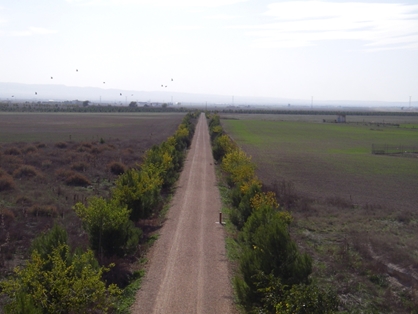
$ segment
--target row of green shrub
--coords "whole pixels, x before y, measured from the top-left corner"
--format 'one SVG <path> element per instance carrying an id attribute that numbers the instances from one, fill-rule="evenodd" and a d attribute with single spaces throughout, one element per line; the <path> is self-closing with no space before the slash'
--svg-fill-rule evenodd
<path id="1" fill-rule="evenodd" d="M 68 242 L 66 230 L 56 224 L 49 232 L 41 235 L 33 241 L 30 251 L 31 257 L 24 268 L 16 268 L 13 276 L 0 282 L 0 293 L 8 301 L 4 309 L 5 313 L 107 313 L 114 305 L 122 290 L 114 283 L 105 282 L 103 275 L 116 265 L 112 263 L 106 267 L 100 266 L 106 258 L 123 257 L 133 253 L 137 250 L 142 231 L 135 226 L 136 220 L 150 217 L 161 200 L 160 194 L 163 188 L 168 188 L 173 185 L 182 166 L 186 151 L 193 137 L 194 127 L 192 120 L 197 115 L 187 114 L 175 134 L 160 145 L 152 147 L 146 154 L 141 165 L 120 175 L 110 198 L 92 197 L 87 206 L 78 202 L 74 208 L 88 234 L 91 248 L 84 252 L 79 249 L 72 250 Z"/>
<path id="2" fill-rule="evenodd" d="M 233 282 L 238 300 L 248 312 L 263 313 L 332 313 L 338 309 L 338 300 L 336 294 L 330 291 L 323 291 L 311 282 L 312 261 L 310 256 L 304 253 L 300 253 L 297 246 L 290 236 L 288 228 L 293 219 L 290 213 L 284 210 L 278 205 L 275 193 L 263 191 L 262 184 L 255 174 L 256 168 L 250 157 L 233 142 L 223 131 L 219 115 L 210 115 L 209 126 L 214 158 L 219 162 L 226 182 L 229 188 L 229 218 L 235 227 L 238 250 L 238 270 Z"/>

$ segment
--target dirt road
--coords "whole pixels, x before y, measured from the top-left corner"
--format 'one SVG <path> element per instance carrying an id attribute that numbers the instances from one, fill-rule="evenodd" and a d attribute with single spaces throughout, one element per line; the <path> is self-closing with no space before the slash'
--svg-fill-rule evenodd
<path id="1" fill-rule="evenodd" d="M 193 141 L 185 163 L 171 207 L 167 215 L 167 220 L 161 230 L 160 236 L 150 252 L 149 263 L 149 268 L 137 296 L 136 302 L 132 308 L 132 313 L 182 313 L 236 313 L 233 301 L 233 296 L 228 269 L 225 247 L 223 226 L 217 223 L 221 206 L 219 192 L 217 188 L 207 123 L 203 113 L 199 119 Z"/>

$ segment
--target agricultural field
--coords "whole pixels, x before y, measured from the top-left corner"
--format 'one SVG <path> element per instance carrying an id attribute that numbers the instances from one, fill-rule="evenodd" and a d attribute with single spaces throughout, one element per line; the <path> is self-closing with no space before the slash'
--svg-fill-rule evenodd
<path id="1" fill-rule="evenodd" d="M 0 120 L 0 278 L 11 272 L 13 268 L 27 258 L 27 250 L 33 238 L 50 228 L 56 221 L 66 228 L 72 246 L 84 248 L 88 247 L 88 237 L 72 208 L 76 202 L 87 203 L 89 196 L 108 196 L 118 175 L 128 168 L 136 167 L 141 163 L 144 152 L 151 147 L 164 141 L 175 132 L 184 117 L 185 113 L 109 113 L 105 114 L 87 113 L 0 113 Z"/>
<path id="2" fill-rule="evenodd" d="M 257 174 L 267 187 L 278 194 L 281 206 L 291 211 L 295 219 L 291 227 L 292 235 L 303 249 L 314 257 L 313 279 L 321 284 L 330 286 L 336 290 L 341 300 L 341 307 L 344 311 L 409 313 L 418 306 L 418 295 L 415 288 L 418 283 L 418 210 L 418 154 L 376 155 L 371 154 L 372 144 L 405 145 L 418 145 L 418 117 L 376 116 L 347 116 L 346 124 L 328 123 L 330 116 L 239 114 L 222 114 L 221 119 L 225 130 L 253 159 L 258 167 Z"/>

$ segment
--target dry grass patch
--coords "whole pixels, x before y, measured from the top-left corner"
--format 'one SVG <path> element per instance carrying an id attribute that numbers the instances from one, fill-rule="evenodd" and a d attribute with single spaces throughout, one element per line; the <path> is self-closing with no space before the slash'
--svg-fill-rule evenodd
<path id="1" fill-rule="evenodd" d="M 72 163 L 70 167 L 72 170 L 81 171 L 86 171 L 88 167 L 88 164 L 85 162 L 74 162 L 76 163 Z"/>
<path id="2" fill-rule="evenodd" d="M 87 142 L 84 142 L 80 144 L 76 149 L 77 152 L 91 152 L 93 148 L 94 148 L 92 144 Z"/>
<path id="3" fill-rule="evenodd" d="M 90 180 L 86 177 L 78 173 L 74 173 L 74 174 L 69 176 L 65 181 L 67 185 L 78 186 L 83 186 L 83 187 L 91 185 L 91 184 Z"/>
<path id="4" fill-rule="evenodd" d="M 7 155 L 12 155 L 16 156 L 21 155 L 21 150 L 15 147 L 10 147 L 12 148 L 5 149 L 3 153 Z"/>
<path id="5" fill-rule="evenodd" d="M 36 146 L 32 145 L 30 145 L 26 147 L 22 150 L 24 154 L 27 154 L 36 153 L 38 149 L 37 150 Z"/>
<path id="6" fill-rule="evenodd" d="M 18 205 L 27 206 L 31 206 L 33 202 L 32 201 L 32 200 L 25 196 L 21 196 L 17 197 L 17 198 L 15 202 Z"/>
<path id="7" fill-rule="evenodd" d="M 0 192 L 2 191 L 11 190 L 15 189 L 16 186 L 12 177 L 4 171 L 0 169 Z"/>
<path id="8" fill-rule="evenodd" d="M 67 143 L 63 142 L 57 142 L 55 145 L 55 147 L 62 149 L 67 148 L 68 144 L 67 146 Z"/>
<path id="9" fill-rule="evenodd" d="M 135 153 L 133 152 L 135 151 L 131 148 L 128 148 L 124 150 L 123 153 L 123 154 L 128 155 Z"/>
<path id="10" fill-rule="evenodd" d="M 114 161 L 109 164 L 108 167 L 112 174 L 119 175 L 125 172 L 126 171 L 126 167 L 123 163 Z"/>
<path id="11" fill-rule="evenodd" d="M 39 216 L 46 217 L 57 217 L 58 213 L 56 206 L 50 205 L 36 205 L 38 204 L 31 206 L 27 211 L 27 213 L 37 217 Z"/>
<path id="12" fill-rule="evenodd" d="M 97 147 L 93 147 L 90 152 L 91 152 L 91 153 L 96 155 L 101 153 L 102 151 L 101 149 Z"/>
<path id="13" fill-rule="evenodd" d="M 15 219 L 15 215 L 11 210 L 6 208 L 2 208 L 1 210 L 0 208 L 0 226 L 4 228 L 5 226 L 6 225 L 10 223 Z"/>
<path id="14" fill-rule="evenodd" d="M 52 161 L 50 160 L 43 160 L 41 163 L 41 167 L 44 169 L 49 169 L 52 165 Z"/>
<path id="15" fill-rule="evenodd" d="M 13 176 L 16 178 L 21 178 L 25 177 L 29 178 L 36 177 L 42 177 L 42 175 L 35 167 L 28 165 L 24 165 L 22 166 L 21 166 L 13 172 Z"/>
<path id="16" fill-rule="evenodd" d="M 60 179 L 66 180 L 69 177 L 75 174 L 76 173 L 72 170 L 64 168 L 60 168 L 55 171 L 55 175 Z"/>

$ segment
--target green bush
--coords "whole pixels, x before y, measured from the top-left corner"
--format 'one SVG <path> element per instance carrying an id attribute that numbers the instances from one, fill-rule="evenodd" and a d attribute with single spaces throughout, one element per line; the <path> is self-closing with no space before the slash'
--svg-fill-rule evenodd
<path id="1" fill-rule="evenodd" d="M 37 307 L 34 302 L 34 298 L 29 294 L 24 292 L 18 292 L 15 296 L 13 301 L 6 305 L 4 309 L 6 314 L 7 313 L 13 313 L 38 314 L 43 314 L 43 313 L 42 309 Z"/>
<path id="2" fill-rule="evenodd" d="M 169 187 L 176 182 L 177 176 L 177 172 L 174 165 L 173 161 L 173 157 L 175 154 L 174 138 L 172 138 L 170 142 L 167 141 L 162 143 L 160 146 L 154 145 L 151 149 L 146 152 L 145 156 L 145 160 L 142 166 L 142 169 L 152 166 L 158 170 L 159 175 L 163 181 L 163 187 Z"/>
<path id="3" fill-rule="evenodd" d="M 91 247 L 94 250 L 100 255 L 110 256 L 114 255 L 121 256 L 131 253 L 136 250 L 142 233 L 140 229 L 135 227 L 129 219 L 130 212 L 125 205 L 124 207 L 114 199 L 108 200 L 98 197 L 94 197 L 89 200 L 89 204 L 86 208 L 83 203 L 77 203 L 74 208 L 78 216 L 82 219 L 84 227 L 88 233 Z"/>
<path id="4" fill-rule="evenodd" d="M 40 235 L 36 238 L 33 241 L 30 248 L 30 253 L 37 251 L 41 258 L 45 260 L 47 259 L 49 254 L 53 251 L 53 249 L 58 247 L 61 245 L 68 243 L 68 239 L 67 232 L 60 226 L 54 223 L 54 226 L 47 232 Z M 51 269 L 51 267 L 47 267 L 47 269 Z"/>
<path id="5" fill-rule="evenodd" d="M 33 314 L 40 310 L 44 313 L 86 313 L 92 310 L 106 312 L 114 305 L 115 297 L 120 294 L 120 290 L 114 285 L 107 286 L 101 279 L 102 275 L 107 269 L 102 267 L 97 269 L 94 265 L 95 260 L 92 251 L 80 254 L 71 254 L 68 245 L 64 244 L 53 249 L 45 260 L 36 250 L 32 253 L 31 258 L 24 269 L 15 268 L 15 278 L 0 282 L 0 286 L 2 293 L 7 295 L 11 300 L 7 307 L 9 313 L 26 313 L 24 308 L 29 307 Z M 50 269 L 45 269 L 45 265 L 52 265 Z"/>
<path id="6" fill-rule="evenodd" d="M 241 230 L 250 215 L 252 214 L 253 210 L 251 204 L 251 200 L 257 193 L 261 192 L 261 187 L 256 183 L 252 183 L 246 191 L 241 191 L 241 188 L 237 186 L 232 189 L 231 196 L 232 204 L 234 208 L 232 212 L 232 221 L 239 231 Z"/>
<path id="7" fill-rule="evenodd" d="M 113 198 L 118 201 L 121 205 L 126 206 L 130 211 L 130 219 L 133 221 L 150 217 L 155 207 L 160 202 L 160 193 L 163 182 L 160 176 L 160 169 L 151 164 L 145 168 L 141 168 L 141 170 L 135 169 L 130 169 L 120 176 L 116 182 L 116 186 L 113 192 Z"/>
<path id="8" fill-rule="evenodd" d="M 272 274 L 276 277 L 281 278 L 282 282 L 287 285 L 306 283 L 310 283 L 308 278 L 312 269 L 312 259 L 306 254 L 300 254 L 295 243 L 291 239 L 289 234 L 287 225 L 282 221 L 279 215 L 271 215 L 269 218 L 264 220 L 269 222 L 267 223 L 257 221 L 264 218 L 264 214 L 257 211 L 248 220 L 244 227 L 247 234 L 247 241 L 242 247 L 242 255 L 239 262 L 239 268 L 244 280 L 251 290 L 251 292 L 248 296 L 249 301 L 253 299 L 258 300 L 255 294 L 256 288 L 256 283 L 253 277 L 260 271 L 266 274 Z"/>
<path id="9" fill-rule="evenodd" d="M 263 310 L 268 313 L 303 314 L 329 314 L 337 312 L 339 303 L 336 293 L 330 290 L 323 290 L 312 284 L 308 285 L 300 284 L 289 286 L 282 284 L 280 279 L 271 275 L 267 276 L 260 272 L 257 276 L 259 283 L 258 293 L 259 292 L 263 294 L 262 306 Z"/>
<path id="10" fill-rule="evenodd" d="M 24 268 L 16 268 L 13 277 L 0 282 L 0 292 L 8 297 L 9 301 L 5 308 L 5 313 L 85 313 L 95 311 L 106 312 L 113 307 L 116 296 L 120 294 L 120 290 L 114 285 L 107 286 L 102 280 L 102 276 L 108 269 L 98 266 L 92 251 L 71 253 L 67 241 L 67 234 L 60 226 L 54 226 L 51 230 L 34 240 L 31 247 L 31 257 Z"/>

